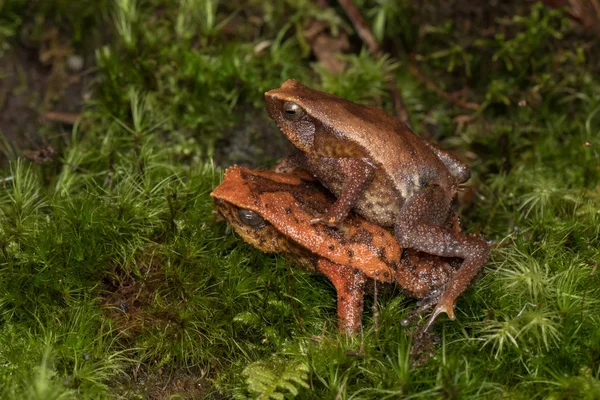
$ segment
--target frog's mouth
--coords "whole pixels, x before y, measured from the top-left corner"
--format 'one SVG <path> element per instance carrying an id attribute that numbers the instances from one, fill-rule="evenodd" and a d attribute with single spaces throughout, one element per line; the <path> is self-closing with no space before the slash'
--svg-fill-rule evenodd
<path id="1" fill-rule="evenodd" d="M 312 151 L 314 144 L 315 125 L 310 122 L 305 120 L 295 122 L 292 132 L 284 132 L 290 141 L 300 150 L 304 152 L 308 152 Z"/>

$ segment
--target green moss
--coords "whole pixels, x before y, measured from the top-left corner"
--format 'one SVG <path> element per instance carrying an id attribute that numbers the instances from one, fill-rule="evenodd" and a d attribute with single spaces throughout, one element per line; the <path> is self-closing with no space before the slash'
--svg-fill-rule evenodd
<path id="1" fill-rule="evenodd" d="M 5 149 L 11 163 L 0 186 L 0 342 L 12 344 L 0 349 L 0 398 L 141 398 L 189 394 L 196 397 L 275 398 L 597 398 L 600 391 L 599 251 L 600 108 L 597 55 L 591 50 L 598 40 L 580 36 L 562 12 L 535 5 L 524 12 L 515 4 L 513 15 L 500 15 L 494 25 L 466 31 L 444 7 L 415 9 L 407 2 L 357 2 L 383 42 L 400 44 L 414 55 L 421 72 L 446 91 L 467 87 L 468 100 L 482 104 L 472 121 L 460 129 L 454 119 L 466 111 L 441 98 L 409 73 L 405 56 L 371 58 L 365 51 L 343 56 L 349 67 L 342 75 L 333 75 L 310 59 L 310 47 L 302 34 L 315 16 L 337 31 L 354 32 L 336 9 L 319 10 L 313 2 L 247 3 L 206 1 L 118 1 L 101 14 L 93 4 L 62 2 L 53 11 L 40 6 L 32 12 L 68 27 L 73 37 L 108 20 L 110 42 L 97 50 L 97 86 L 80 122 L 69 135 L 47 137 L 60 154 L 42 165 L 14 157 L 19 149 Z M 415 306 L 413 301 L 395 292 L 380 293 L 377 330 L 368 298 L 362 334 L 350 340 L 337 334 L 335 293 L 328 280 L 299 270 L 279 256 L 265 255 L 247 245 L 213 218 L 210 192 L 220 181 L 222 171 L 212 165 L 210 157 L 230 133 L 249 120 L 265 120 L 261 95 L 290 76 L 354 100 L 372 103 L 393 110 L 384 82 L 387 73 L 395 75 L 417 131 L 451 147 L 471 162 L 475 178 L 463 201 L 463 225 L 497 244 L 481 278 L 457 301 L 456 322 L 441 318 L 433 330 L 439 341 L 430 360 L 412 366 L 410 329 L 399 324 Z M 18 21 L 0 34 L 11 39 L 20 26 Z M 0 4 L 0 9 L 15 13 L 22 3 Z M 270 121 L 256 129 L 274 129 Z M 179 384 L 184 374 L 190 385 Z"/>

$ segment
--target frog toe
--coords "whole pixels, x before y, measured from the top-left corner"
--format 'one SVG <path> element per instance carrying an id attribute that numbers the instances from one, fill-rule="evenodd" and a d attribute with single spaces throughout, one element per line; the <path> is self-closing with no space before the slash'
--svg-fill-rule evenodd
<path id="1" fill-rule="evenodd" d="M 439 315 L 445 312 L 450 320 L 455 320 L 455 316 L 454 312 L 453 303 L 452 301 L 447 301 L 441 300 L 437 305 L 434 310 L 427 323 L 424 330 L 427 331 L 429 330 Z"/>
<path id="2" fill-rule="evenodd" d="M 324 217 L 321 217 L 310 220 L 310 222 L 312 225 L 321 224 L 331 227 L 335 227 L 336 225 L 335 220 L 331 219 L 323 218 Z"/>

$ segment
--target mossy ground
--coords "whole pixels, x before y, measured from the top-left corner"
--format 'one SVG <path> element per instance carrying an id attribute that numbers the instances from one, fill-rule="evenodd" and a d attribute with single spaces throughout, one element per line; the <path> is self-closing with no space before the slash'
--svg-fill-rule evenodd
<path id="1" fill-rule="evenodd" d="M 0 2 L 0 52 L 10 55 L 28 43 L 30 56 L 48 40 L 43 34 L 56 27 L 62 44 L 92 64 L 93 91 L 75 128 L 35 122 L 37 142 L 14 142 L 13 126 L 3 124 L 5 164 L 0 191 L 0 399 L 132 398 L 430 398 L 600 398 L 600 158 L 600 121 L 599 40 L 570 21 L 564 13 L 538 4 L 503 2 L 493 7 L 466 2 L 356 1 L 392 58 L 374 58 L 359 50 L 361 44 L 340 8 L 320 9 L 312 2 L 219 2 L 214 0 L 84 1 L 31 2 L 12 0 Z M 326 280 L 293 268 L 283 258 L 259 253 L 212 219 L 210 191 L 219 183 L 223 167 L 235 162 L 264 167 L 285 154 L 286 143 L 264 111 L 262 94 L 291 77 L 354 100 L 372 103 L 393 111 L 384 80 L 388 72 L 394 73 L 416 131 L 455 151 L 471 163 L 474 176 L 463 197 L 463 227 L 498 243 L 482 276 L 458 301 L 454 323 L 442 317 L 434 328 L 440 339 L 433 357 L 421 367 L 411 367 L 408 330 L 399 323 L 416 304 L 403 296 L 379 296 L 379 329 L 375 330 L 367 307 L 364 332 L 353 340 L 336 335 L 334 290 Z M 303 33 L 314 18 L 325 22 L 333 32 L 348 32 L 354 51 L 344 57 L 349 67 L 340 75 L 332 74 L 314 60 Z M 409 73 L 409 53 L 423 74 L 445 92 L 458 92 L 480 105 L 478 111 L 463 109 L 438 95 Z M 1 80 L 21 83 L 2 93 L 3 102 L 36 88 L 2 61 Z M 36 112 L 52 111 L 58 102 L 53 98 L 28 98 Z M 46 68 L 54 74 L 68 73 L 59 56 Z"/>

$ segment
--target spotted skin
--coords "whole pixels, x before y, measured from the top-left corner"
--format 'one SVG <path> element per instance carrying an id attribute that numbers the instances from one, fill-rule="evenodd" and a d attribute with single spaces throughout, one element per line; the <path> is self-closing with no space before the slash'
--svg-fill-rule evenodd
<path id="1" fill-rule="evenodd" d="M 376 281 L 386 284 L 397 284 L 408 294 L 416 298 L 434 298 L 450 281 L 460 263 L 459 259 L 443 258 L 399 247 L 392 232 L 351 213 L 339 228 L 310 223 L 314 218 L 328 208 L 335 200 L 328 192 L 304 173 L 278 173 L 271 171 L 257 171 L 235 166 L 227 169 L 223 182 L 210 194 L 214 198 L 216 210 L 246 242 L 266 252 L 285 254 L 300 266 L 312 272 L 325 275 L 334 285 L 338 294 L 338 324 L 342 332 L 353 334 L 361 330 L 362 305 L 365 288 L 369 282 Z M 250 226 L 240 215 L 240 210 L 250 210 L 263 218 L 260 223 Z"/>
<path id="2" fill-rule="evenodd" d="M 319 259 L 317 265 L 317 270 L 324 275 L 331 281 L 335 288 L 337 293 L 338 329 L 342 332 L 351 335 L 357 334 L 361 330 L 362 322 L 362 316 L 364 305 L 364 298 L 366 277 L 363 272 L 359 269 L 333 263 L 326 259 Z"/>

